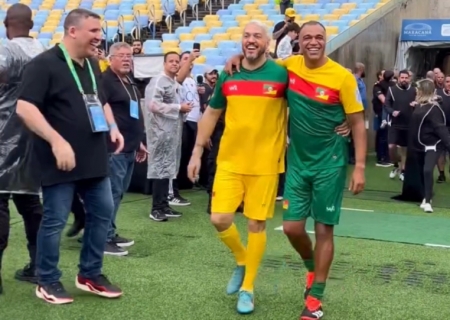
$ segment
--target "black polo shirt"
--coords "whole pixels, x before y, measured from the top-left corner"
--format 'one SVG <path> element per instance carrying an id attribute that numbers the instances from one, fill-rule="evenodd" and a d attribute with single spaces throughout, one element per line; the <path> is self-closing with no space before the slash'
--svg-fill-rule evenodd
<path id="1" fill-rule="evenodd" d="M 144 133 L 144 125 L 142 112 L 140 106 L 141 95 L 137 86 L 133 81 L 131 76 L 127 78 L 132 82 L 131 84 L 125 81 L 121 82 L 118 76 L 109 68 L 102 74 L 101 86 L 106 102 L 110 105 L 114 115 L 116 123 L 120 131 L 124 138 L 125 143 L 122 152 L 129 152 L 136 151 L 139 147 L 140 143 L 143 139 Z M 136 119 L 130 116 L 130 95 L 133 100 L 138 102 L 139 106 L 139 119 Z M 112 143 L 108 143 L 108 152 L 114 152 L 115 147 Z"/>
<path id="2" fill-rule="evenodd" d="M 75 168 L 69 172 L 59 170 L 56 165 L 56 161 L 49 143 L 37 136 L 34 145 L 35 151 L 40 163 L 41 180 L 42 186 L 49 186 L 57 184 L 73 182 L 86 179 L 108 177 L 108 162 L 107 141 L 108 133 L 93 133 L 83 98 L 70 71 L 59 45 L 55 47 L 39 55 L 29 62 L 25 68 L 19 99 L 26 101 L 36 106 L 41 112 L 47 121 L 71 146 L 75 154 L 76 162 Z M 83 66 L 73 61 L 75 69 L 85 93 L 94 94 L 93 86 L 88 67 L 86 61 Z M 97 85 L 100 90 L 100 77 L 101 73 L 97 60 L 91 59 L 91 65 L 95 75 Z M 102 104 L 106 103 L 102 93 L 99 91 L 99 98 Z"/>

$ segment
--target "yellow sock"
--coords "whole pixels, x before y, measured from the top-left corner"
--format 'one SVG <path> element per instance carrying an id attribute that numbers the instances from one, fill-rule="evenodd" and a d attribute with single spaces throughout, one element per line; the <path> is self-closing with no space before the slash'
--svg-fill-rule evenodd
<path id="1" fill-rule="evenodd" d="M 248 239 L 245 275 L 241 289 L 247 291 L 252 292 L 253 290 L 254 282 L 256 278 L 258 270 L 266 248 L 266 242 L 267 238 L 266 231 L 258 233 L 249 232 Z"/>
<path id="2" fill-rule="evenodd" d="M 235 257 L 237 264 L 241 266 L 245 265 L 246 259 L 246 250 L 243 244 L 242 244 L 238 229 L 234 223 L 228 228 L 228 229 L 219 233 L 219 237 L 224 244 L 231 250 Z"/>

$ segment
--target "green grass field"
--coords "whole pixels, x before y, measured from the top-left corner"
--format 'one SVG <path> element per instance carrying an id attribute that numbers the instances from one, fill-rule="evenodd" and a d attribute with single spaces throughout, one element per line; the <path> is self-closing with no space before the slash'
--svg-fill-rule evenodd
<path id="1" fill-rule="evenodd" d="M 78 291 L 74 285 L 80 245 L 75 239 L 62 239 L 60 268 L 64 271 L 62 281 L 75 297 L 74 304 L 63 306 L 51 306 L 36 298 L 33 285 L 13 281 L 14 271 L 23 266 L 27 259 L 23 226 L 19 217 L 13 212 L 10 244 L 4 259 L 3 273 L 5 294 L 0 297 L 0 319 L 105 320 L 129 319 L 148 320 L 229 320 L 242 318 L 235 311 L 236 296 L 225 296 L 225 287 L 233 267 L 232 257 L 218 240 L 205 212 L 206 196 L 202 191 L 187 191 L 182 194 L 192 202 L 192 206 L 181 209 L 185 216 L 165 223 L 157 223 L 149 220 L 150 199 L 145 195 L 128 194 L 120 210 L 118 227 L 121 235 L 134 238 L 135 242 L 128 257 L 105 257 L 104 273 L 124 290 L 124 296 L 116 301 L 107 300 Z M 335 259 L 326 291 L 324 306 L 327 320 L 369 320 L 450 319 L 450 252 L 446 249 L 400 243 L 337 237 Z M 256 285 L 256 312 L 246 318 L 274 320 L 297 320 L 303 306 L 302 297 L 305 270 L 300 260 L 291 248 L 282 232 L 274 230 L 281 225 L 281 208 L 278 204 L 275 218 L 268 223 L 268 246 Z M 386 198 L 382 201 L 369 201 L 362 197 L 346 197 L 343 207 L 373 211 L 356 211 L 362 216 L 380 214 L 380 219 L 386 219 L 386 215 L 399 216 L 424 217 L 423 223 L 411 230 L 402 230 L 405 234 L 434 233 L 426 225 L 439 218 L 440 226 L 448 224 L 450 231 L 450 209 L 435 208 L 435 213 L 427 218 L 416 205 L 394 202 Z M 400 190 L 400 182 L 387 179 L 388 169 L 370 167 L 367 175 L 368 189 Z M 450 183 L 437 186 L 437 195 L 450 194 Z M 237 223 L 245 239 L 245 219 L 238 215 Z M 387 219 L 386 223 L 394 223 L 396 219 Z M 383 221 L 379 221 L 378 228 L 383 227 Z"/>

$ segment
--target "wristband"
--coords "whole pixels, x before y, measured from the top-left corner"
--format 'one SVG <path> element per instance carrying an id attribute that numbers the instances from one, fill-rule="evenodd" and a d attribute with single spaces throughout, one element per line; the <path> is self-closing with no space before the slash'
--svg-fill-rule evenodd
<path id="1" fill-rule="evenodd" d="M 113 129 L 117 129 L 117 124 L 115 123 L 113 123 L 109 125 L 109 129 L 112 130 Z"/>

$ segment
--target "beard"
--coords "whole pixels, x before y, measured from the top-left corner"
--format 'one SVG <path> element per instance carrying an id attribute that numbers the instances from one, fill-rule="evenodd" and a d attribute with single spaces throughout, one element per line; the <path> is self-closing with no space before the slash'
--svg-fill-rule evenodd
<path id="1" fill-rule="evenodd" d="M 245 58 L 251 62 L 257 61 L 257 60 L 261 58 L 261 56 L 265 56 L 266 50 L 262 48 L 261 48 L 257 51 L 256 56 L 248 57 L 244 50 L 244 54 Z"/>

